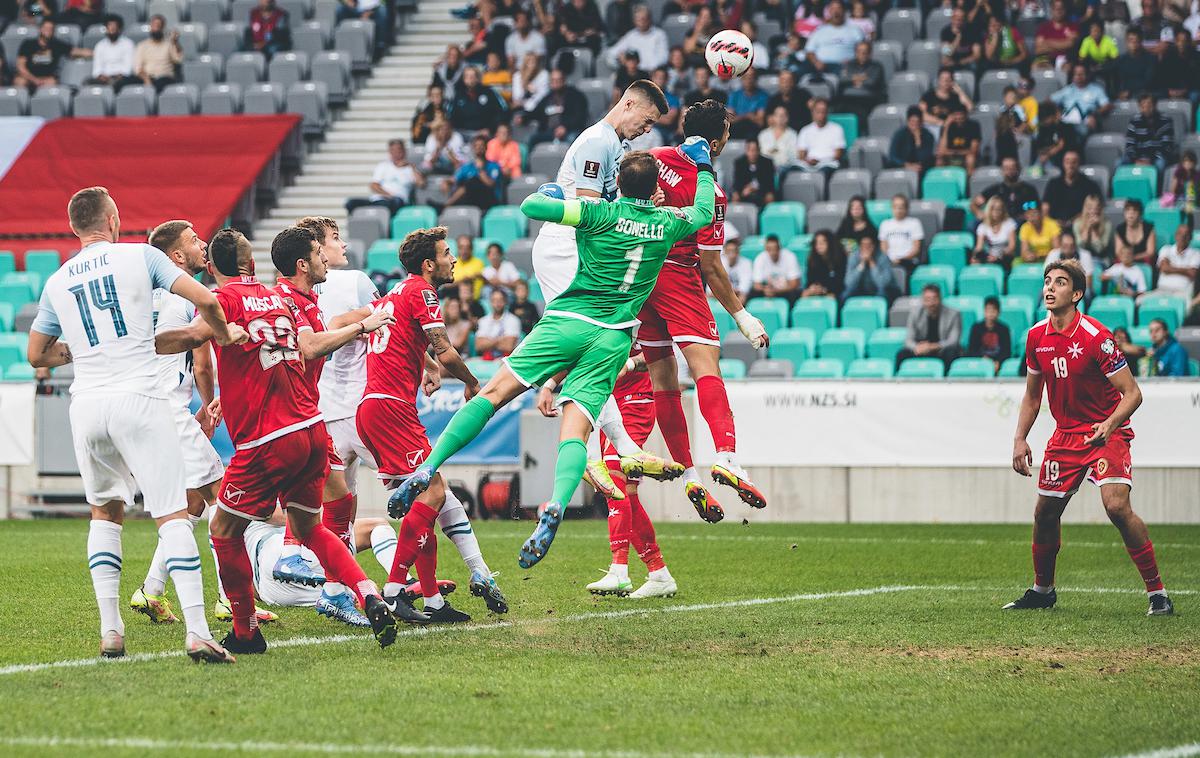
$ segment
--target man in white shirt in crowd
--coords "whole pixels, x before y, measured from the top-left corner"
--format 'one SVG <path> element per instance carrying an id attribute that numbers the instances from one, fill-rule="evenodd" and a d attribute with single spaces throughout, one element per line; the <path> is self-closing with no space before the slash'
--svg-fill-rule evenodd
<path id="1" fill-rule="evenodd" d="M 388 142 L 388 159 L 381 161 L 375 168 L 370 186 L 372 194 L 367 198 L 350 198 L 345 205 L 348 213 L 352 213 L 356 208 L 369 205 L 385 206 L 394 214 L 398 209 L 410 203 L 416 188 L 425 186 L 425 178 L 419 169 L 408 162 L 405 142 L 400 139 L 393 139 Z"/>
<path id="2" fill-rule="evenodd" d="M 800 130 L 797 141 L 799 166 L 807 171 L 822 171 L 828 175 L 833 173 L 839 166 L 847 145 L 844 131 L 840 125 L 829 121 L 829 102 L 824 98 L 815 98 L 812 103 L 811 109 L 813 121 Z"/>
<path id="3" fill-rule="evenodd" d="M 498 243 L 491 243 L 487 250 L 488 265 L 483 268 L 482 277 L 486 286 L 492 289 L 499 289 L 507 293 L 511 293 L 516 284 L 521 279 L 520 274 L 516 266 L 505 259 L 503 250 Z"/>
<path id="4" fill-rule="evenodd" d="M 746 303 L 750 296 L 754 281 L 753 267 L 750 261 L 740 255 L 740 241 L 736 239 L 731 240 L 727 239 L 723 247 L 722 259 L 732 286 L 742 303 Z"/>
<path id="5" fill-rule="evenodd" d="M 907 197 L 897 194 L 892 199 L 892 217 L 883 221 L 879 227 L 880 247 L 893 263 L 904 267 L 910 272 L 918 263 L 925 234 L 923 226 L 918 219 L 908 216 L 909 203 Z"/>
<path id="6" fill-rule="evenodd" d="M 507 310 L 508 297 L 503 290 L 493 289 L 489 297 L 490 313 L 479 320 L 475 337 L 476 352 L 482 357 L 488 359 L 498 359 L 509 355 L 515 348 L 521 336 L 521 328 L 519 319 Z"/>
<path id="7" fill-rule="evenodd" d="M 842 66 L 854 57 L 855 46 L 866 38 L 862 30 L 853 24 L 846 23 L 845 6 L 836 0 L 826 7 L 826 21 L 815 29 L 809 36 L 805 45 L 806 58 L 801 68 L 800 74 L 818 73 L 837 77 Z"/>
<path id="8" fill-rule="evenodd" d="M 519 70 L 527 54 L 532 53 L 544 61 L 547 54 L 545 38 L 541 33 L 532 27 L 528 12 L 523 10 L 518 10 L 514 16 L 513 30 L 507 37 L 504 44 L 506 57 L 508 61 L 508 68 L 514 72 Z"/>
<path id="9" fill-rule="evenodd" d="M 650 71 L 667 64 L 670 50 L 669 40 L 663 29 L 652 26 L 651 12 L 644 6 L 639 6 L 634 13 L 634 27 L 627 32 L 609 48 L 605 55 L 612 70 L 620 67 L 619 59 L 627 50 L 636 50 L 642 70 Z"/>
<path id="10" fill-rule="evenodd" d="M 1200 251 L 1190 248 L 1193 231 L 1191 216 L 1187 215 L 1184 221 L 1176 228 L 1174 244 L 1166 245 L 1160 249 L 1157 260 L 1159 275 L 1156 288 L 1139 297 L 1139 301 L 1152 296 L 1172 296 L 1192 299 L 1197 272 L 1200 267 Z"/>
<path id="11" fill-rule="evenodd" d="M 134 73 L 145 85 L 152 86 L 159 92 L 176 81 L 176 67 L 183 62 L 183 50 L 179 43 L 179 35 L 177 31 L 172 32 L 168 39 L 166 32 L 166 20 L 164 16 L 156 14 L 149 19 L 149 37 L 138 43 L 135 49 L 134 64 Z"/>
<path id="12" fill-rule="evenodd" d="M 801 295 L 801 270 L 797 257 L 789 250 L 782 248 L 778 237 L 772 233 L 766 237 L 763 251 L 755 258 L 752 269 L 753 273 L 752 294 L 756 296 L 785 298 L 791 303 Z"/>
<path id="13" fill-rule="evenodd" d="M 131 39 L 123 35 L 124 21 L 120 16 L 112 15 L 105 20 L 105 37 L 94 45 L 92 60 L 93 64 L 91 84 L 108 85 L 118 91 L 127 84 L 140 83 L 134 76 L 135 46 Z"/>

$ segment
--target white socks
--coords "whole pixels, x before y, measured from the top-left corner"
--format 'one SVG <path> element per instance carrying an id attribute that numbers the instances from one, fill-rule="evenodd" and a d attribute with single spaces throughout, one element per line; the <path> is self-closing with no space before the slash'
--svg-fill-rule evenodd
<path id="1" fill-rule="evenodd" d="M 665 565 L 663 568 L 653 571 L 648 572 L 648 579 L 654 580 L 667 581 L 672 579 L 671 574 Z"/>
<path id="2" fill-rule="evenodd" d="M 88 562 L 100 615 L 100 632 L 102 637 L 107 631 L 115 631 L 124 636 L 124 625 L 120 613 L 119 586 L 122 560 L 121 525 L 103 520 L 91 520 L 87 542 Z"/>
<path id="3" fill-rule="evenodd" d="M 200 559 L 193 532 L 194 524 L 190 519 L 171 519 L 159 527 L 159 546 L 163 555 L 166 569 L 174 584 L 187 629 L 204 639 L 212 639 L 204 611 L 203 584 Z"/>
<path id="4" fill-rule="evenodd" d="M 144 592 L 148 595 L 161 596 L 165 591 L 165 586 L 168 576 L 167 568 L 165 564 L 166 558 L 163 551 L 161 538 L 158 543 L 143 585 Z M 188 513 L 187 518 L 193 528 L 199 522 L 201 517 Z M 220 589 L 218 577 L 218 589 Z M 210 550 L 212 549 L 210 539 Z M 215 559 L 215 550 L 213 554 Z"/>
<path id="5" fill-rule="evenodd" d="M 599 414 L 597 421 L 599 427 L 605 434 L 621 456 L 633 456 L 642 452 L 642 448 L 634 442 L 625 429 L 620 411 L 615 399 L 611 395 L 606 401 Z"/>
<path id="6" fill-rule="evenodd" d="M 452 540 L 470 571 L 479 572 L 486 576 L 490 576 L 490 571 L 482 556 L 477 539 L 474 534 L 464 507 L 455 494 L 447 486 L 445 496 L 445 503 L 442 507 L 436 520 L 446 537 Z"/>
<path id="7" fill-rule="evenodd" d="M 302 545 L 297 544 L 293 545 L 289 544 L 284 544 L 281 549 L 281 553 L 280 554 L 281 558 L 287 558 L 300 554 Z"/>
<path id="8" fill-rule="evenodd" d="M 371 546 L 372 551 L 378 561 L 385 571 L 390 571 L 397 546 L 397 534 L 390 524 L 384 523 L 374 528 L 370 534 Z"/>
<path id="9" fill-rule="evenodd" d="M 424 603 L 423 610 L 435 610 L 441 608 L 445 605 L 444 599 L 440 593 L 432 597 L 424 598 Z"/>
<path id="10" fill-rule="evenodd" d="M 1048 594 L 1054 590 L 1054 586 L 1045 587 L 1035 584 L 1034 584 L 1032 588 L 1035 592 L 1042 594 Z"/>
<path id="11" fill-rule="evenodd" d="M 603 451 L 600 442 L 600 434 L 599 429 L 593 429 L 586 441 L 587 459 L 590 461 L 602 460 L 603 456 Z"/>
<path id="12" fill-rule="evenodd" d="M 614 563 L 610 565 L 609 573 L 620 579 L 629 579 L 628 564 L 622 564 Z"/>
<path id="13" fill-rule="evenodd" d="M 683 476 L 685 483 L 690 482 L 700 483 L 700 479 L 699 474 L 694 466 L 686 469 Z"/>
<path id="14" fill-rule="evenodd" d="M 736 469 L 740 468 L 737 463 L 735 453 L 730 451 L 716 452 L 715 463 L 729 469 Z"/>

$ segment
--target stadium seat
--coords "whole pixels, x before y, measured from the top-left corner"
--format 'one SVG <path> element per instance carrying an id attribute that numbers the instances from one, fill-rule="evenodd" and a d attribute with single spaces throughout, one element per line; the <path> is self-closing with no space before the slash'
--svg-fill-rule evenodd
<path id="1" fill-rule="evenodd" d="M 179 0 L 149 0 L 146 11 L 146 17 L 148 18 L 154 15 L 161 15 L 166 18 L 168 25 L 174 27 L 185 18 L 185 4 Z"/>
<path id="2" fill-rule="evenodd" d="M 0 303 L 0 332 L 11 332 L 13 329 L 16 310 L 11 303 Z"/>
<path id="3" fill-rule="evenodd" d="M 7 274 L 16 270 L 16 263 L 15 254 L 9 250 L 0 250 L 0 278 Z M 25 256 L 28 260 L 29 253 Z"/>
<path id="4" fill-rule="evenodd" d="M 907 46 L 906 55 L 907 69 L 911 71 L 922 71 L 933 81 L 941 65 L 941 44 L 939 40 L 927 39 L 915 41 Z"/>
<path id="5" fill-rule="evenodd" d="M 882 328 L 886 325 L 887 311 L 887 300 L 881 297 L 872 296 L 850 297 L 841 306 L 841 326 L 860 329 L 867 338 L 877 329 Z"/>
<path id="6" fill-rule="evenodd" d="M 967 175 L 965 170 L 959 167 L 929 168 L 922 181 L 921 198 L 939 200 L 948 203 L 964 198 L 966 194 L 967 184 Z"/>
<path id="7" fill-rule="evenodd" d="M 84 87 L 75 95 L 72 106 L 75 118 L 105 118 L 112 115 L 115 97 L 113 89 L 108 86 L 89 85 Z"/>
<path id="8" fill-rule="evenodd" d="M 860 358 L 850 363 L 845 375 L 848 378 L 873 379 L 887 379 L 892 377 L 894 373 L 893 360 L 877 358 Z"/>
<path id="9" fill-rule="evenodd" d="M 605 113 L 612 98 L 612 88 L 611 79 L 607 80 L 589 78 L 577 81 L 573 85 L 586 97 L 589 113 Z"/>
<path id="10" fill-rule="evenodd" d="M 905 122 L 905 106 L 891 103 L 887 103 L 874 107 L 868 117 L 868 132 L 872 137 L 889 138 L 895 131 L 904 126 Z"/>
<path id="11" fill-rule="evenodd" d="M 859 169 L 848 168 L 836 171 L 831 178 L 828 187 L 828 199 L 832 202 L 844 203 L 854 196 L 861 196 L 866 197 L 870 195 L 872 182 L 870 172 L 865 169 Z"/>
<path id="12" fill-rule="evenodd" d="M 877 330 L 870 335 L 867 342 L 866 351 L 868 357 L 888 360 L 894 362 L 896 354 L 903 348 L 908 330 L 904 327 L 886 327 Z"/>
<path id="13" fill-rule="evenodd" d="M 479 379 L 481 383 L 485 383 L 491 379 L 499 370 L 503 364 L 500 360 L 485 360 L 481 358 L 467 358 L 466 363 L 473 374 Z"/>
<path id="14" fill-rule="evenodd" d="M 924 285 L 932 283 L 938 286 L 941 291 L 943 298 L 955 294 L 955 271 L 953 267 L 933 264 L 929 264 L 916 267 L 909 282 L 909 294 L 919 296 Z"/>
<path id="15" fill-rule="evenodd" d="M 881 23 L 879 36 L 883 39 L 893 40 L 904 45 L 912 43 L 920 34 L 921 24 L 920 11 L 915 9 L 901 8 L 892 8 L 885 13 Z"/>
<path id="16" fill-rule="evenodd" d="M 306 53 L 315 64 L 316 56 L 326 51 L 330 38 L 328 31 L 332 31 L 332 24 L 326 27 L 319 21 L 314 20 L 294 25 L 292 32 L 293 50 Z M 350 63 L 349 58 L 346 63 Z"/>
<path id="17" fill-rule="evenodd" d="M 498 206 L 492 208 L 485 214 L 482 224 L 483 235 L 499 242 L 506 250 L 513 241 L 525 237 L 526 219 L 518 207 L 510 206 Z"/>
<path id="18" fill-rule="evenodd" d="M 766 206 L 762 212 L 759 220 L 758 233 L 764 236 L 771 234 L 776 234 L 780 240 L 788 240 L 798 234 L 805 232 L 806 207 L 800 203 L 788 201 L 779 201 Z"/>
<path id="19" fill-rule="evenodd" d="M 1182 322 L 1186 313 L 1188 302 L 1186 298 L 1182 298 L 1166 296 L 1153 296 L 1143 300 L 1137 310 L 1137 325 L 1142 326 L 1148 326 L 1153 319 L 1161 319 L 1167 324 L 1169 332 L 1173 333 Z"/>
<path id="20" fill-rule="evenodd" d="M 845 367 L 840 361 L 828 359 L 809 359 L 796 368 L 795 378 L 820 379 L 833 379 L 842 378 L 845 374 Z"/>
<path id="21" fill-rule="evenodd" d="M 772 334 L 769 349 L 769 355 L 773 358 L 790 360 L 794 366 L 799 366 L 806 360 L 816 356 L 816 340 L 813 330 L 806 328 L 786 328 Z"/>
<path id="22" fill-rule="evenodd" d="M 114 115 L 121 117 L 142 118 L 154 115 L 156 111 L 157 94 L 152 86 L 138 85 L 127 85 L 116 95 L 114 105 Z"/>
<path id="23" fill-rule="evenodd" d="M 27 287 L 35 300 L 40 297 L 44 283 L 43 277 L 39 274 L 35 272 L 23 271 L 19 271 L 3 275 L 3 283 Z"/>
<path id="24" fill-rule="evenodd" d="M 978 83 L 978 102 L 994 102 L 998 103 L 1003 101 L 1003 90 L 1007 87 L 1011 86 L 1015 87 L 1021 78 L 1020 72 L 1014 69 L 1000 69 L 986 72 Z"/>
<path id="25" fill-rule="evenodd" d="M 733 331 L 723 336 L 721 340 L 721 357 L 741 360 L 747 366 L 764 355 L 763 351 L 756 348 L 739 332 Z"/>
<path id="26" fill-rule="evenodd" d="M 47 120 L 52 120 L 71 116 L 71 91 L 69 87 L 59 86 L 42 86 L 36 91 L 30 100 L 29 115 Z"/>
<path id="27" fill-rule="evenodd" d="M 531 151 L 528 160 L 530 173 L 547 176 L 555 176 L 569 146 L 564 143 L 543 142 L 534 147 Z"/>
<path id="28" fill-rule="evenodd" d="M 377 271 L 388 272 L 398 269 L 399 265 L 398 253 L 401 239 L 380 239 L 371 245 L 366 252 L 364 270 L 369 273 Z"/>
<path id="29" fill-rule="evenodd" d="M 221 0 L 192 0 L 189 4 L 189 18 L 194 22 L 203 23 L 207 27 L 211 27 L 224 21 L 226 8 L 228 3 Z"/>
<path id="30" fill-rule="evenodd" d="M 1004 271 L 1001 266 L 994 264 L 975 264 L 967 267 L 959 273 L 957 280 L 958 293 L 966 295 L 978 295 L 982 297 L 999 296 L 1003 291 Z"/>
<path id="31" fill-rule="evenodd" d="M 270 115 L 282 112 L 285 102 L 285 89 L 277 82 L 261 82 L 250 85 L 246 90 L 243 99 L 243 112 L 247 114 Z"/>
<path id="32" fill-rule="evenodd" d="M 199 102 L 199 89 L 192 83 L 173 84 L 165 88 L 158 98 L 157 109 L 158 114 L 164 116 L 184 116 L 196 113 Z"/>
<path id="33" fill-rule="evenodd" d="M 363 245 L 367 247 L 374 244 L 378 239 L 386 238 L 391 215 L 389 209 L 381 206 L 368 205 L 358 207 L 350 214 L 346 228 L 346 238 L 360 240 Z"/>
<path id="34" fill-rule="evenodd" d="M 868 217 L 873 224 L 877 227 L 885 220 L 891 217 L 891 199 L 874 199 L 867 202 L 867 211 Z"/>
<path id="35" fill-rule="evenodd" d="M 1019 377 L 1022 360 L 1021 358 L 1008 358 L 1003 361 L 997 374 L 998 377 L 1004 378 Z"/>
<path id="36" fill-rule="evenodd" d="M 726 222 L 733 224 L 736 229 L 744 235 L 753 235 L 758 234 L 758 208 L 753 203 L 729 202 L 726 209 Z M 790 239 L 791 234 L 785 235 L 780 234 L 780 240 Z"/>
<path id="37" fill-rule="evenodd" d="M 852 145 L 849 154 L 849 163 L 851 167 L 867 169 L 876 175 L 884 169 L 885 160 L 891 140 L 879 137 L 861 137 Z"/>
<path id="38" fill-rule="evenodd" d="M 930 239 L 940 232 L 942 223 L 946 208 L 946 204 L 939 200 L 928 200 L 923 199 L 910 201 L 909 215 L 919 220 L 923 226 L 926 239 Z"/>
<path id="39" fill-rule="evenodd" d="M 505 249 L 506 259 L 514 265 L 519 271 L 528 276 L 533 273 L 532 254 L 533 240 L 526 238 L 513 240 Z"/>
<path id="40" fill-rule="evenodd" d="M 942 303 L 947 307 L 959 312 L 961 320 L 961 332 L 960 341 L 963 346 L 968 344 L 970 331 L 974 324 L 982 319 L 982 297 L 971 295 L 963 296 L 946 297 Z"/>
<path id="41" fill-rule="evenodd" d="M 241 112 L 242 98 L 242 89 L 238 84 L 222 83 L 210 85 L 203 90 L 200 99 L 200 113 L 204 115 L 233 115 Z"/>
<path id="42" fill-rule="evenodd" d="M 858 119 L 856 115 L 851 113 L 830 113 L 828 122 L 837 124 L 841 126 L 843 130 L 846 145 L 852 145 L 857 139 L 859 135 Z"/>
<path id="43" fill-rule="evenodd" d="M 1034 315 L 1038 309 L 1033 300 L 1026 296 L 1017 294 L 1019 295 L 1005 295 L 1000 297 L 1001 312 L 1010 311 L 1018 311 L 1024 314 L 1031 325 L 1034 320 Z"/>
<path id="44" fill-rule="evenodd" d="M 812 330 L 815 338 L 819 340 L 826 329 L 833 328 L 837 322 L 837 301 L 831 297 L 808 297 L 799 299 L 793 304 L 790 315 L 790 326 L 800 328 L 807 328 Z"/>
<path id="45" fill-rule="evenodd" d="M 895 40 L 878 40 L 873 44 L 872 58 L 880 62 L 885 70 L 885 76 L 889 77 L 903 65 L 905 45 Z"/>
<path id="46" fill-rule="evenodd" d="M 874 197 L 889 203 L 888 211 L 890 215 L 890 199 L 897 194 L 903 195 L 910 198 L 916 196 L 918 187 L 918 175 L 916 171 L 904 168 L 886 169 L 876 174 L 874 182 Z"/>
<path id="47" fill-rule="evenodd" d="M 283 52 L 275 55 L 271 58 L 267 71 L 267 81 L 283 85 L 285 91 L 294 84 L 309 78 L 309 56 L 303 52 Z"/>
<path id="48" fill-rule="evenodd" d="M 949 266 L 955 270 L 957 275 L 961 277 L 963 270 L 966 266 L 967 252 L 963 246 L 954 241 L 939 240 L 935 237 L 928 249 L 928 261 L 932 264 Z M 946 233 L 940 233 L 939 237 Z"/>
<path id="49" fill-rule="evenodd" d="M 760 319 L 768 333 L 772 334 L 788 325 L 788 311 L 787 300 L 783 298 L 767 297 L 759 297 L 750 300 L 746 306 L 749 313 Z"/>
<path id="50" fill-rule="evenodd" d="M 723 336 L 729 333 L 738 331 L 736 324 L 733 318 L 715 298 L 709 297 L 708 302 L 712 314 L 713 320 L 717 327 L 718 334 Z M 770 338 L 774 339 L 773 333 Z"/>
<path id="51" fill-rule="evenodd" d="M 448 228 L 448 239 L 454 239 L 461 235 L 475 237 L 480 234 L 481 212 L 479 208 L 472 206 L 453 206 L 444 209 L 438 218 L 438 224 Z"/>
<path id="52" fill-rule="evenodd" d="M 1038 303 L 1042 302 L 1042 294 L 1044 286 L 1044 274 L 1041 268 L 1037 266 L 1017 266 L 1010 272 L 1007 282 L 1008 294 L 1027 296 L 1033 302 Z"/>
<path id="53" fill-rule="evenodd" d="M 232 53 L 225 61 L 225 82 L 237 84 L 244 90 L 251 85 L 264 80 L 266 71 L 266 59 L 262 53 L 254 51 Z"/>
<path id="54" fill-rule="evenodd" d="M 8 277 L 13 275 L 8 273 L 0 283 L 0 303 L 9 303 L 18 313 L 24 305 L 37 301 L 34 294 L 27 282 L 8 281 Z"/>
<path id="55" fill-rule="evenodd" d="M 864 357 L 865 349 L 865 337 L 862 330 L 853 328 L 833 328 L 824 332 L 819 341 L 818 348 L 818 355 L 822 358 L 840 360 L 844 366 L 848 366 L 851 361 Z"/>
<path id="56" fill-rule="evenodd" d="M 1105 133 L 1091 134 L 1086 140 L 1084 152 L 1084 163 L 1093 164 L 1108 166 L 1115 166 L 1120 162 L 1124 151 L 1124 133 Z"/>
<path id="57" fill-rule="evenodd" d="M 1026 335 L 1032 324 L 1031 318 L 1024 309 L 1012 308 L 1014 309 L 1004 309 L 1003 306 L 998 320 L 1008 326 L 1010 331 L 1010 335 L 1015 343 L 1017 335 Z"/>
<path id="58" fill-rule="evenodd" d="M 1144 204 L 1148 204 L 1157 195 L 1158 179 L 1158 170 L 1153 166 L 1128 165 L 1117 167 L 1112 182 L 1112 196 L 1118 198 L 1127 198 L 1138 199 Z"/>
<path id="59" fill-rule="evenodd" d="M 534 174 L 526 174 L 511 180 L 506 188 L 505 194 L 506 204 L 518 207 L 528 195 L 534 193 L 541 184 L 545 182 L 545 177 Z"/>
<path id="60" fill-rule="evenodd" d="M 350 19 L 339 22 L 334 33 L 334 49 L 345 51 L 351 56 L 352 70 L 356 73 L 368 73 L 371 67 L 374 45 L 374 22 L 357 19 Z"/>
<path id="61" fill-rule="evenodd" d="M 780 196 L 783 201 L 791 201 L 798 202 L 808 205 L 823 201 L 825 197 L 825 180 L 823 175 L 819 174 L 800 171 L 792 171 L 785 176 L 780 186 Z"/>
<path id="62" fill-rule="evenodd" d="M 795 370 L 791 361 L 766 358 L 757 360 L 751 365 L 747 376 L 751 378 L 766 379 L 789 379 L 793 377 Z"/>
<path id="63" fill-rule="evenodd" d="M 1155 199 L 1145 207 L 1145 220 L 1154 227 L 1158 239 L 1164 241 L 1160 244 L 1169 244 L 1183 219 L 1184 212 L 1177 206 L 1163 208 L 1159 199 Z"/>
<path id="64" fill-rule="evenodd" d="M 930 86 L 930 76 L 923 71 L 917 70 L 899 71 L 888 79 L 886 93 L 891 103 L 917 103 Z"/>
<path id="65" fill-rule="evenodd" d="M 437 213 L 435 209 L 429 206 L 415 205 L 401 208 L 391 220 L 390 235 L 392 239 L 401 240 L 411 231 L 423 228 L 430 228 L 437 225 Z"/>
<path id="66" fill-rule="evenodd" d="M 1098 295 L 1093 300 L 1088 310 L 1088 314 L 1102 323 L 1111 330 L 1118 328 L 1128 328 L 1134 325 L 1134 300 L 1126 295 Z"/>
<path id="67" fill-rule="evenodd" d="M 990 379 L 995 377 L 996 371 L 995 364 L 988 358 L 963 357 L 953 361 L 946 376 L 954 378 L 981 378 Z"/>
<path id="68" fill-rule="evenodd" d="M 303 118 L 303 130 L 306 136 L 321 137 L 329 123 L 328 104 L 328 93 L 323 83 L 310 81 L 296 82 L 287 90 L 285 107 L 288 112 L 301 114 Z"/>
<path id="69" fill-rule="evenodd" d="M 79 59 L 71 58 L 63 61 L 60 65 L 59 85 L 75 90 L 83 86 L 86 81 L 91 78 L 92 64 L 86 59 Z"/>
<path id="70" fill-rule="evenodd" d="M 723 379 L 728 380 L 740 380 L 746 377 L 747 371 L 745 363 L 741 360 L 725 358 L 719 359 L 719 370 Z"/>
<path id="71" fill-rule="evenodd" d="M 0 88 L 0 117 L 18 117 L 27 115 L 29 111 L 29 93 L 23 88 L 6 87 L 8 88 Z"/>
<path id="72" fill-rule="evenodd" d="M 60 266 L 61 260 L 58 252 L 53 250 L 28 250 L 25 256 L 24 266 L 26 271 L 37 275 L 43 284 Z M 12 270 L 10 269 L 3 274 L 6 275 Z"/>
<path id="73" fill-rule="evenodd" d="M 915 357 L 906 359 L 901 363 L 895 375 L 898 378 L 941 379 L 945 373 L 944 363 L 939 358 Z"/>

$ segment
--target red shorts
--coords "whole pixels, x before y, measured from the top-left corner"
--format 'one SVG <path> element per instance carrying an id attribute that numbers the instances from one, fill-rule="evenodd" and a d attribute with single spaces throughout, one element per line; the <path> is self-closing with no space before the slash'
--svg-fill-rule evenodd
<path id="1" fill-rule="evenodd" d="M 637 332 L 638 344 L 647 349 L 648 359 L 655 349 L 669 349 L 673 342 L 681 344 L 696 343 L 720 347 L 720 335 L 706 296 L 699 268 L 674 264 L 668 261 L 663 267 L 654 288 L 638 316 L 642 323 Z"/>
<path id="2" fill-rule="evenodd" d="M 343 461 L 337 453 L 335 444 L 331 436 L 327 435 L 328 444 L 327 455 L 328 464 L 331 471 L 345 471 L 345 465 Z"/>
<path id="3" fill-rule="evenodd" d="M 399 481 L 413 472 L 425 460 L 431 449 L 426 430 L 420 422 L 415 404 L 397 399 L 367 396 L 363 399 L 357 410 L 356 424 L 361 440 L 377 462 L 379 478 L 389 487 L 397 486 Z"/>
<path id="4" fill-rule="evenodd" d="M 1056 430 L 1048 441 L 1039 477 L 1038 494 L 1053 497 L 1066 497 L 1077 491 L 1085 478 L 1097 486 L 1116 483 L 1132 485 L 1132 466 L 1130 450 L 1130 442 L 1134 436 L 1131 428 L 1116 431 L 1102 448 L 1089 446 L 1083 442 L 1090 436 L 1090 432 L 1069 433 Z"/>
<path id="5" fill-rule="evenodd" d="M 653 395 L 649 393 L 640 392 L 615 396 L 626 431 L 637 445 L 644 446 L 655 425 L 656 419 Z M 613 471 L 620 471 L 619 455 L 607 438 L 602 435 L 604 459 L 609 469 Z"/>
<path id="6" fill-rule="evenodd" d="M 219 507 L 226 511 L 249 519 L 260 520 L 270 518 L 278 502 L 283 508 L 294 507 L 314 513 L 320 513 L 324 483 L 328 475 L 328 435 L 323 421 L 255 447 L 236 451 L 225 472 L 218 500 Z"/>

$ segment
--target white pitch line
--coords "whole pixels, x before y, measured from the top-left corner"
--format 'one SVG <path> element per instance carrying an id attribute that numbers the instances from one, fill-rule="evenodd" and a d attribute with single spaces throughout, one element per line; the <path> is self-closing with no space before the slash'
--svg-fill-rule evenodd
<path id="1" fill-rule="evenodd" d="M 1121 757 L 1124 758 L 1189 758 L 1192 756 L 1200 756 L 1200 742 L 1183 745 L 1170 748 L 1165 748 L 1131 754 Z"/>

